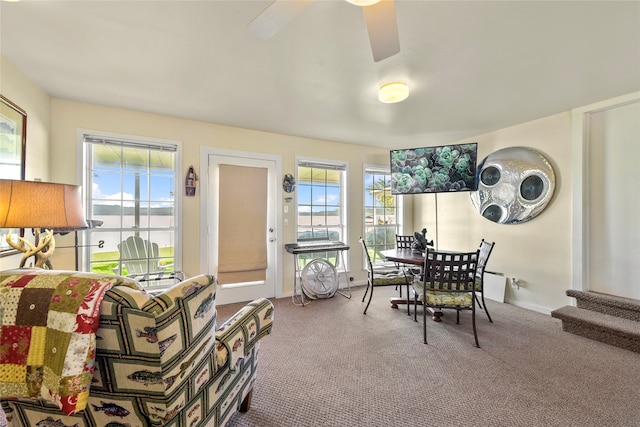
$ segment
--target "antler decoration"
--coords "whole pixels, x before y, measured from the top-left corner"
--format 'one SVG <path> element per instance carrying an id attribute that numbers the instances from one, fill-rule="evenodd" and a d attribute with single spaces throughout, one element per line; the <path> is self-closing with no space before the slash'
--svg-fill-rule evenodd
<path id="1" fill-rule="evenodd" d="M 35 267 L 47 269 L 52 269 L 52 265 L 49 259 L 55 248 L 55 242 L 52 230 L 45 230 L 43 234 L 40 234 L 37 230 L 36 233 L 35 246 L 30 242 L 22 237 L 18 237 L 20 244 L 16 243 L 11 240 L 11 232 L 7 233 L 6 240 L 9 245 L 15 249 L 23 253 L 20 264 L 20 268 L 24 267 L 26 260 L 32 256 L 36 257 Z"/>

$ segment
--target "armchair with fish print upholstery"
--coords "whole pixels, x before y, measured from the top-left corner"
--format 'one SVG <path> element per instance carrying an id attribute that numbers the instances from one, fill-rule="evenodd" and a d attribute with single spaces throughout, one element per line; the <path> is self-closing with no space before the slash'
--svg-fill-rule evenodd
<path id="1" fill-rule="evenodd" d="M 77 344 L 68 346 L 75 352 L 61 364 L 60 382 L 53 384 L 44 368 L 44 380 L 28 385 L 9 383 L 22 371 L 30 382 L 34 366 L 19 366 L 5 357 L 0 363 L 0 399 L 8 427 L 141 427 L 164 426 L 197 427 L 224 426 L 238 410 L 245 411 L 249 409 L 257 369 L 259 340 L 271 332 L 274 306 L 268 299 L 258 299 L 246 305 L 222 325 L 217 328 L 215 300 L 217 283 L 212 275 L 201 275 L 186 280 L 157 295 L 148 294 L 139 284 L 128 278 L 87 273 L 31 269 L 0 271 L 0 319 L 19 319 L 3 329 L 2 345 L 10 347 L 12 338 L 4 331 L 28 326 L 15 326 L 16 322 L 28 323 L 33 316 L 20 316 L 20 311 L 33 306 L 35 288 L 47 287 L 54 289 L 45 294 L 53 301 L 59 295 L 73 297 L 84 283 L 95 295 L 94 289 L 105 288 L 99 307 L 99 320 L 90 337 L 78 342 L 74 335 L 79 324 L 70 326 L 50 325 L 57 315 L 50 311 L 43 330 L 30 336 L 31 346 L 36 347 L 35 337 L 45 341 L 45 366 L 48 349 L 63 348 L 47 334 L 60 333 L 54 328 L 69 329 L 72 342 L 88 343 L 88 350 Z M 79 374 L 71 382 L 64 372 L 69 371 L 68 360 L 75 360 L 87 377 L 85 382 Z M 10 397 L 6 390 L 36 391 L 29 397 Z M 33 365 L 34 361 L 25 355 L 24 365 Z M 24 355 L 32 353 L 18 346 Z"/>

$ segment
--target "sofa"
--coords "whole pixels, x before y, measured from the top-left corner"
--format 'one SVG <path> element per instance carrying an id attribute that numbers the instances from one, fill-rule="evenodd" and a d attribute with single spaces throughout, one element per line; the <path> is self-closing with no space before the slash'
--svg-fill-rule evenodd
<path id="1" fill-rule="evenodd" d="M 123 277 L 80 272 L 33 269 L 17 269 L 0 272 L 0 399 L 8 427 L 68 427 L 225 426 L 238 410 L 245 411 L 249 409 L 257 371 L 259 340 L 271 332 L 274 306 L 265 298 L 250 302 L 220 326 L 216 326 L 216 279 L 210 275 L 201 275 L 185 280 L 154 296 L 133 280 Z"/>

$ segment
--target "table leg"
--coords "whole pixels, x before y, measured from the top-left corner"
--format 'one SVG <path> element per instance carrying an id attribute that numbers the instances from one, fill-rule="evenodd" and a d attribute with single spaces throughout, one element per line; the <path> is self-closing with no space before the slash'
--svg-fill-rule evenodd
<path id="1" fill-rule="evenodd" d="M 414 304 L 414 301 L 409 299 L 409 300 L 398 297 L 391 297 L 390 300 L 391 307 L 395 309 L 398 309 L 398 305 L 403 305 L 407 304 L 412 305 Z"/>
<path id="2" fill-rule="evenodd" d="M 427 311 L 431 313 L 433 321 L 437 322 L 441 322 L 441 317 L 443 316 L 443 312 L 439 310 L 432 307 L 427 307 Z M 398 309 L 398 306 L 401 305 L 407 304 L 407 300 L 402 298 L 396 297 L 391 297 L 390 300 L 391 308 Z M 412 305 L 414 304 L 414 300 L 409 300 L 409 304 Z M 421 302 L 418 302 L 418 305 L 422 305 Z"/>
<path id="3" fill-rule="evenodd" d="M 432 316 L 432 320 L 436 322 L 441 322 L 441 317 L 443 316 L 443 312 L 431 307 L 427 307 L 427 311 L 429 311 L 430 312 Z"/>

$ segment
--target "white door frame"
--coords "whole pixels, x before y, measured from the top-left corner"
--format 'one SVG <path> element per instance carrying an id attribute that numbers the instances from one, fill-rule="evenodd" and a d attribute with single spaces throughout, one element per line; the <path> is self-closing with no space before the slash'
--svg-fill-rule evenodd
<path id="1" fill-rule="evenodd" d="M 209 221 L 218 216 L 210 213 L 212 195 L 209 186 L 208 170 L 209 166 L 209 156 L 217 156 L 234 157 L 240 160 L 245 159 L 249 161 L 254 160 L 274 161 L 275 165 L 275 178 L 269 192 L 274 194 L 275 201 L 274 205 L 275 229 L 274 233 L 276 240 L 273 245 L 273 261 L 269 261 L 271 267 L 275 268 L 275 298 L 281 298 L 283 293 L 282 268 L 282 257 L 280 248 L 282 239 L 282 230 L 280 226 L 282 222 L 281 204 L 282 196 L 282 188 L 279 184 L 282 180 L 282 156 L 262 153 L 250 152 L 202 146 L 200 150 L 200 169 L 202 176 L 200 180 L 200 228 L 201 232 L 200 241 L 200 271 L 212 274 L 216 274 L 211 264 L 212 252 L 217 246 L 215 230 L 216 226 Z"/>
<path id="2" fill-rule="evenodd" d="M 589 232 L 590 220 L 588 209 L 590 189 L 587 175 L 588 171 L 590 136 L 588 130 L 589 118 L 590 114 L 634 102 L 640 99 L 640 91 L 607 100 L 572 110 L 572 228 L 572 289 L 587 291 L 591 288 L 589 269 L 589 252 L 591 236 Z"/>

